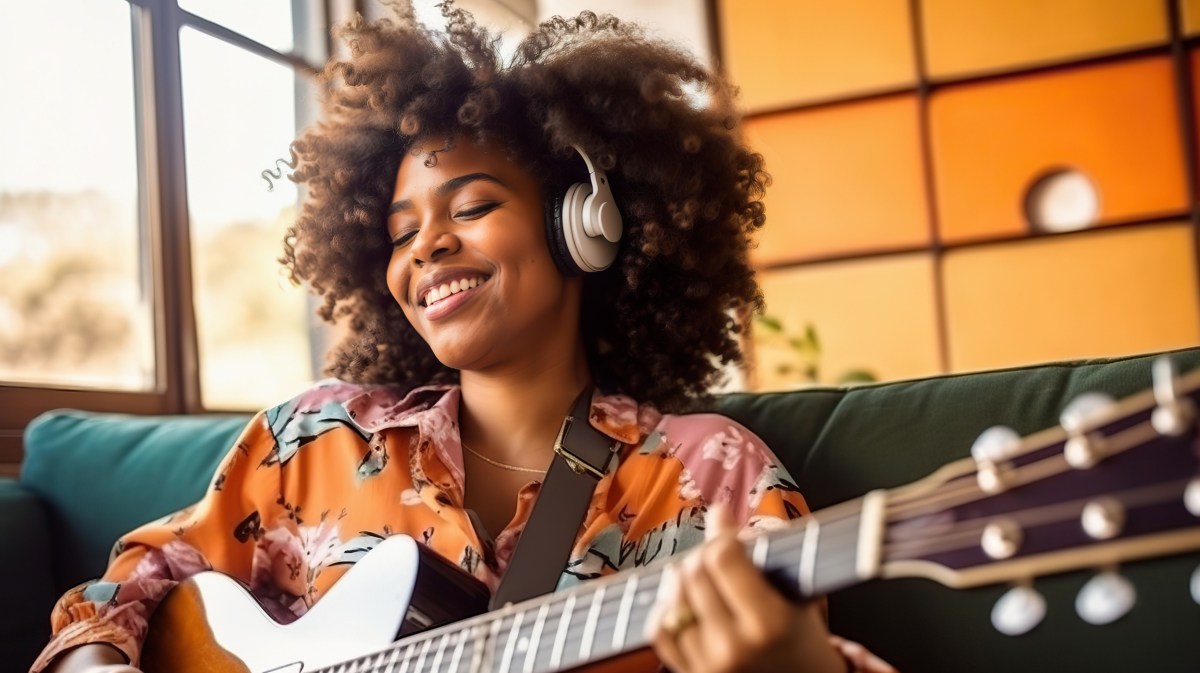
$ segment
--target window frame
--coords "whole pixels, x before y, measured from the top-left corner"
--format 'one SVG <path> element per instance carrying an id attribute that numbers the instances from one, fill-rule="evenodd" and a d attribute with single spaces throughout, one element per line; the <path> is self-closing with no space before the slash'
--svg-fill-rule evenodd
<path id="1" fill-rule="evenodd" d="M 0 475 L 17 476 L 23 456 L 23 430 L 33 418 L 51 409 L 65 408 L 137 414 L 195 414 L 228 411 L 204 408 L 201 403 L 198 346 L 194 308 L 190 227 L 188 204 L 179 38 L 182 27 L 190 27 L 257 55 L 293 68 L 299 74 L 316 75 L 321 65 L 302 55 L 306 45 L 323 59 L 335 50 L 328 28 L 355 13 L 365 14 L 365 0 L 292 0 L 295 41 L 300 50 L 280 52 L 231 29 L 180 8 L 176 0 L 124 0 L 130 5 L 137 148 L 139 193 L 138 214 L 144 281 L 153 289 L 155 378 L 152 390 L 140 392 L 77 388 L 63 385 L 38 385 L 0 381 Z"/>

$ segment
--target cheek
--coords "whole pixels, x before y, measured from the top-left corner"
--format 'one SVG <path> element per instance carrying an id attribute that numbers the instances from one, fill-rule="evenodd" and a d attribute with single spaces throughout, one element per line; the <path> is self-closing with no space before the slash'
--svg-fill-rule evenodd
<path id="1" fill-rule="evenodd" d="M 409 310 L 407 305 L 406 296 L 409 279 L 411 275 L 408 269 L 407 257 L 403 252 L 395 251 L 389 260 L 386 270 L 386 283 L 390 293 L 407 315 Z"/>

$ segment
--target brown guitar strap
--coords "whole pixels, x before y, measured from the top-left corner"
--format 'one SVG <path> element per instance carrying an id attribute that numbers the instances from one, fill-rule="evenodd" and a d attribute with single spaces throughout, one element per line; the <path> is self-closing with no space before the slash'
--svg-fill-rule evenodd
<path id="1" fill-rule="evenodd" d="M 521 535 L 506 573 L 491 600 L 491 609 L 519 602 L 554 591 L 568 559 L 597 483 L 606 473 L 612 458 L 621 444 L 592 427 L 589 421 L 592 389 L 589 385 L 578 397 L 564 420 L 554 447 L 555 456 L 541 487 L 529 519 Z"/>

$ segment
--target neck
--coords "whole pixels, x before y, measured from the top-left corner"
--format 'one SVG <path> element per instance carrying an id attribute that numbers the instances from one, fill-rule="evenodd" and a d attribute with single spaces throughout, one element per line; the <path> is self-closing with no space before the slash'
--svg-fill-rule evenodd
<path id="1" fill-rule="evenodd" d="M 463 439 L 471 448 L 501 462 L 543 470 L 550 462 L 553 444 L 565 415 L 578 394 L 591 380 L 582 344 L 578 342 L 569 352 L 556 357 L 552 354 L 526 363 L 497 370 L 461 372 L 462 399 L 460 413 L 460 426 Z"/>

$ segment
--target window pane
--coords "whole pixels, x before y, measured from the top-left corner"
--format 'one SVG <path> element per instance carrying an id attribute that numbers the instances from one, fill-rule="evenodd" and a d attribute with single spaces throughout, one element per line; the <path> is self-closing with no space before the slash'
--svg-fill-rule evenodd
<path id="1" fill-rule="evenodd" d="M 260 173 L 288 155 L 288 147 L 297 130 L 298 87 L 304 87 L 290 67 L 274 63 L 187 27 L 180 32 L 194 293 L 200 358 L 202 403 L 209 408 L 260 408 L 286 397 L 313 380 L 309 342 L 310 310 L 305 292 L 288 284 L 278 263 L 284 230 L 296 215 L 297 189 L 288 179 L 276 180 L 272 191 Z M 310 95 L 301 88 L 300 104 L 303 108 Z"/>
<path id="2" fill-rule="evenodd" d="M 154 387 L 152 296 L 143 280 L 146 268 L 138 219 L 138 184 L 130 6 L 122 0 L 68 0 L 54 3 L 18 2 L 0 4 L 0 62 L 14 66 L 5 68 L 5 101 L 0 111 L 0 285 L 0 381 L 147 391 Z M 54 30 L 30 30 L 31 26 L 51 26 Z"/>
<path id="3" fill-rule="evenodd" d="M 219 24 L 267 46 L 282 52 L 293 51 L 293 25 L 292 0 L 179 0 L 179 6 L 187 11 Z"/>

